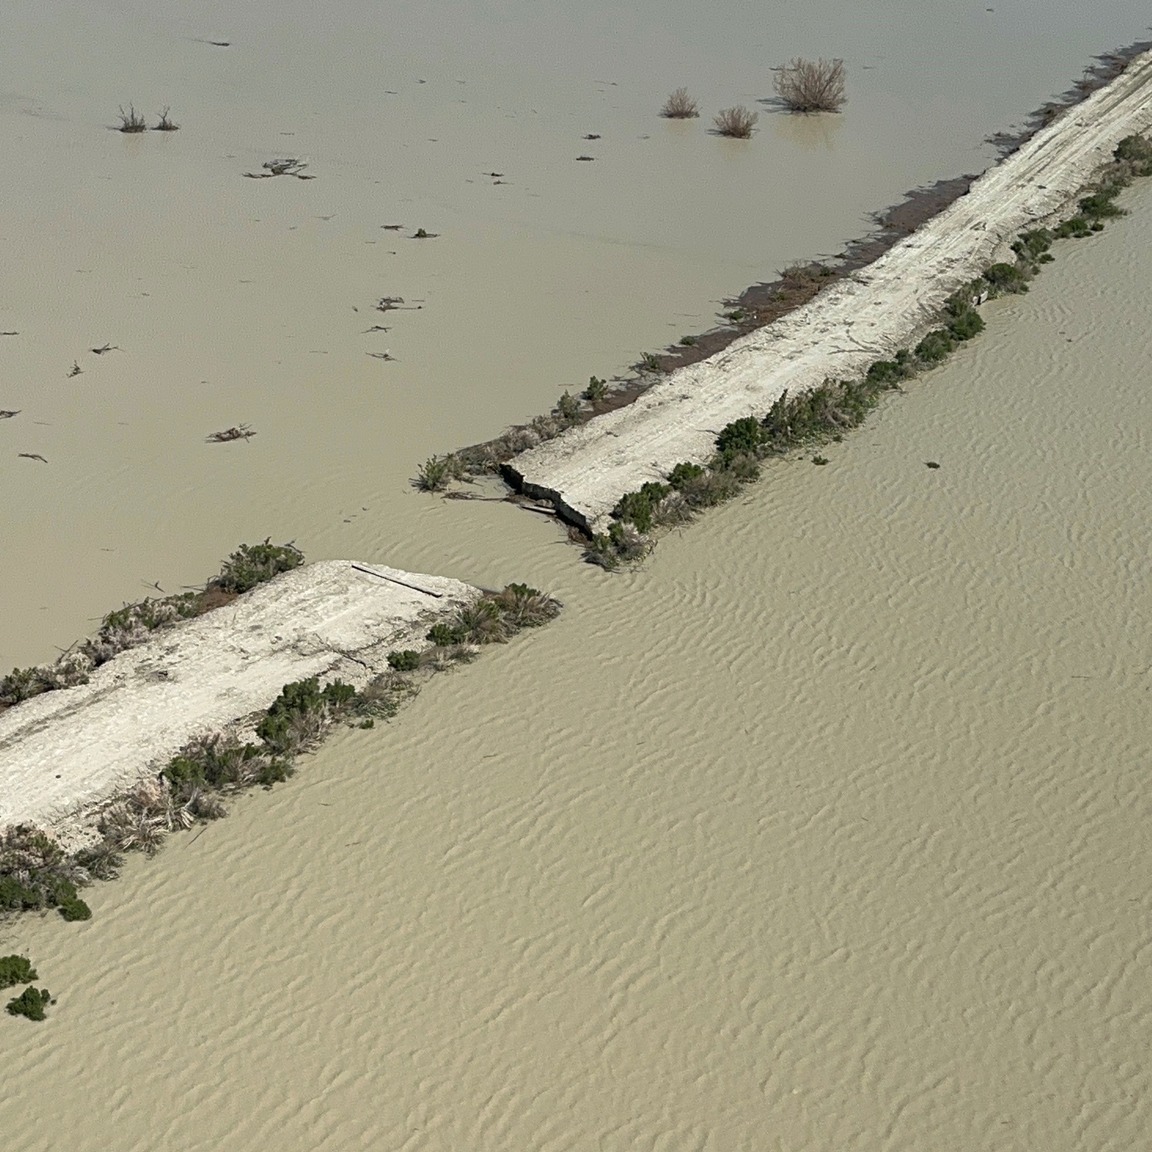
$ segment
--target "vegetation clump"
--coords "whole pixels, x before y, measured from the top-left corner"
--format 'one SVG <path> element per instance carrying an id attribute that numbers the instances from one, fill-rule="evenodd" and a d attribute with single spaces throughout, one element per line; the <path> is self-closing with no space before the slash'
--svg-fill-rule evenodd
<path id="1" fill-rule="evenodd" d="M 49 834 L 26 824 L 0 830 L 0 915 L 55 907 L 66 920 L 89 920 L 92 911 L 76 892 L 79 886 L 116 876 L 128 850 L 155 855 L 170 833 L 225 816 L 224 796 L 257 785 L 270 787 L 291 777 L 297 756 L 313 747 L 338 722 L 371 727 L 376 717 L 394 716 L 402 699 L 416 691 L 409 674 L 425 667 L 433 671 L 473 657 L 476 646 L 505 642 L 522 629 L 543 625 L 560 614 L 559 602 L 527 584 L 512 583 L 499 591 L 487 592 L 432 627 L 428 635 L 435 648 L 426 651 L 396 650 L 388 654 L 389 671 L 373 678 L 361 691 L 337 678 L 323 685 L 318 676 L 287 684 L 253 727 L 255 741 L 242 739 L 234 732 L 206 734 L 190 740 L 155 777 L 142 779 L 103 808 L 96 825 L 101 840 L 70 855 Z M 238 550 L 232 575 L 242 585 L 253 569 L 267 575 L 292 563 L 297 550 L 279 551 L 268 543 Z M 0 978 L 36 979 L 18 963 L 22 958 L 9 956 L 0 962 Z"/>
<path id="2" fill-rule="evenodd" d="M 222 565 L 221 571 L 199 592 L 191 591 L 158 598 L 148 598 L 112 611 L 104 617 L 96 634 L 63 654 L 54 663 L 15 670 L 0 679 L 0 710 L 45 692 L 87 683 L 91 672 L 121 652 L 142 644 L 158 629 L 202 614 L 303 563 L 303 553 L 292 544 L 272 545 L 267 538 L 262 544 L 240 546 Z"/>
<path id="3" fill-rule="evenodd" d="M 38 974 L 31 964 L 27 957 L 13 954 L 8 956 L 0 957 L 0 990 L 20 984 L 30 983 L 38 979 Z"/>
<path id="4" fill-rule="evenodd" d="M 720 111 L 714 118 L 714 130 L 718 135 L 730 138 L 743 139 L 749 139 L 752 135 L 758 120 L 758 113 L 743 106 L 734 106 Z"/>
<path id="5" fill-rule="evenodd" d="M 171 110 L 167 105 L 159 114 L 154 130 L 164 132 L 172 132 L 179 129 L 179 125 L 172 121 L 169 114 Z"/>
<path id="6" fill-rule="evenodd" d="M 132 104 L 126 112 L 121 105 L 118 111 L 118 116 L 120 123 L 117 130 L 126 134 L 143 133 L 147 127 L 144 117 L 137 113 Z"/>
<path id="7" fill-rule="evenodd" d="M 9 1014 L 15 1016 L 22 1016 L 34 1021 L 42 1021 L 46 1018 L 45 1009 L 48 1005 L 54 1002 L 48 990 L 28 986 L 21 995 L 8 1001 L 6 1009 Z"/>
<path id="8" fill-rule="evenodd" d="M 608 393 L 608 386 L 606 381 L 593 375 L 590 378 L 588 386 L 582 391 L 582 398 L 591 403 L 597 403 L 605 399 Z"/>
<path id="9" fill-rule="evenodd" d="M 693 98 L 685 87 L 681 87 L 674 90 L 666 100 L 660 111 L 662 117 L 673 119 L 687 119 L 699 117 L 698 102 Z"/>
<path id="10" fill-rule="evenodd" d="M 410 650 L 394 650 L 387 655 L 387 662 L 392 669 L 399 672 L 417 671 L 421 664 L 421 656 L 418 651 Z"/>
<path id="11" fill-rule="evenodd" d="M 29 825 L 15 825 L 0 831 L 0 913 L 56 908 L 66 920 L 81 920 L 91 918 L 90 908 L 77 896 L 77 884 L 88 880 L 81 869 L 51 836 Z"/>
<path id="12" fill-rule="evenodd" d="M 428 492 L 439 492 L 447 489 L 450 482 L 460 478 L 462 474 L 458 459 L 453 453 L 442 456 L 432 456 L 420 467 L 412 483 L 418 490 Z"/>
<path id="13" fill-rule="evenodd" d="M 304 563 L 304 555 L 292 542 L 274 546 L 267 537 L 263 543 L 253 545 L 243 544 L 225 561 L 219 574 L 209 582 L 209 587 L 241 595 L 283 573 L 299 568 Z"/>
<path id="14" fill-rule="evenodd" d="M 789 111 L 800 113 L 827 112 L 838 112 L 846 102 L 845 67 L 842 59 L 826 59 L 810 60 L 795 57 L 789 64 L 777 69 L 773 79 L 773 86 L 777 97 Z"/>

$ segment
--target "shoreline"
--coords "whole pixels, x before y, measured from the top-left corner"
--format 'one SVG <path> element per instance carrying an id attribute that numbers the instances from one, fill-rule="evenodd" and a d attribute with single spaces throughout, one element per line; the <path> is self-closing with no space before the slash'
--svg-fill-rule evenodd
<path id="1" fill-rule="evenodd" d="M 419 489 L 466 500 L 468 494 L 457 489 L 447 490 L 453 482 L 498 473 L 510 490 L 507 499 L 535 511 L 555 515 L 584 540 L 594 538 L 606 523 L 603 500 L 591 517 L 567 500 L 559 486 L 531 477 L 515 463 L 567 459 L 567 453 L 554 442 L 586 441 L 596 435 L 584 432 L 592 425 L 601 435 L 620 436 L 614 425 L 628 421 L 618 416 L 656 389 L 678 382 L 697 383 L 685 370 L 707 362 L 783 323 L 845 284 L 861 283 L 860 273 L 881 263 L 893 250 L 920 236 L 978 184 L 1014 161 L 1042 133 L 1055 130 L 1082 106 L 1115 84 L 1137 60 L 1152 57 L 1152 41 L 1141 40 L 1095 57 L 1080 79 L 1061 95 L 1030 113 L 1018 131 L 997 133 L 988 140 L 1001 149 L 1001 159 L 981 174 L 942 179 L 908 193 L 902 201 L 874 215 L 875 230 L 848 244 L 837 256 L 788 265 L 775 280 L 751 284 L 737 296 L 724 300 L 726 324 L 682 339 L 657 354 L 646 354 L 635 367 L 638 375 L 609 382 L 592 377 L 588 388 L 576 398 L 566 392 L 554 410 L 525 424 L 511 426 L 499 436 L 426 461 L 412 482 Z M 1084 174 L 1045 215 L 1000 227 L 1000 255 L 1009 258 L 1008 247 L 1018 228 L 1054 219 L 1090 182 Z M 619 497 L 666 476 L 649 471 L 615 493 Z M 930 328 L 932 319 L 923 317 L 906 335 L 918 335 Z M 707 456 L 685 456 L 668 464 L 669 469 L 682 460 L 703 463 Z M 878 356 L 890 355 L 894 346 L 876 350 Z M 950 292 L 938 292 L 941 304 Z M 1102 168 L 1103 158 L 1091 167 Z"/>
<path id="2" fill-rule="evenodd" d="M 767 412 L 782 395 L 808 392 L 830 379 L 859 378 L 876 360 L 884 360 L 932 328 L 950 295 L 1010 252 L 1010 245 L 1022 230 L 1041 227 L 1059 217 L 1110 160 L 1112 148 L 1123 138 L 1152 126 L 1152 106 L 1145 97 L 1152 82 L 1152 52 L 1145 52 L 1068 114 L 1043 127 L 1022 146 L 975 181 L 968 192 L 874 262 L 832 284 L 799 309 L 739 339 L 717 355 L 661 378 L 626 406 L 564 429 L 561 433 L 500 463 L 500 472 L 513 491 L 550 506 L 560 518 L 590 538 L 602 533 L 621 497 L 650 483 L 661 483 L 678 463 L 704 464 L 714 455 L 716 433 L 735 420 Z"/>
<path id="3" fill-rule="evenodd" d="M 118 792 L 147 773 L 155 773 L 192 738 L 206 731 L 232 730 L 248 716 L 268 707 L 284 684 L 317 676 L 339 679 L 358 688 L 388 668 L 386 652 L 418 643 L 434 620 L 482 596 L 481 590 L 452 579 L 324 560 L 282 574 L 224 606 L 156 633 L 92 671 L 87 683 L 42 693 L 0 712 L 0 827 L 34 823 L 73 848 L 94 837 L 92 815 Z"/>

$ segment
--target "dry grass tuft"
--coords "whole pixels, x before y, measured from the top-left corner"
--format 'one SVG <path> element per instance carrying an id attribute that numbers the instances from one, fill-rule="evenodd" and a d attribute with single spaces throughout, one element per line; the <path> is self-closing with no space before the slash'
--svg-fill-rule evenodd
<path id="1" fill-rule="evenodd" d="M 813 61 L 795 57 L 789 64 L 778 69 L 772 82 L 777 96 L 790 111 L 802 113 L 821 112 L 838 112 L 846 102 L 844 61 L 840 59 L 820 59 Z"/>

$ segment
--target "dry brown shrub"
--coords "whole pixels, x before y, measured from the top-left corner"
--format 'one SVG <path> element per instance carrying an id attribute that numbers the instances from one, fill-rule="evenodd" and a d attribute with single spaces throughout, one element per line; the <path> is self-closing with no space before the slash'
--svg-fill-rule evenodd
<path id="1" fill-rule="evenodd" d="M 731 108 L 721 110 L 714 118 L 715 131 L 722 136 L 741 139 L 749 139 L 758 120 L 758 113 L 741 106 L 736 106 Z"/>
<path id="2" fill-rule="evenodd" d="M 680 87 L 673 91 L 666 100 L 660 111 L 661 117 L 676 119 L 684 119 L 695 118 L 699 116 L 698 104 L 695 98 L 691 97 L 686 88 Z"/>
<path id="3" fill-rule="evenodd" d="M 790 111 L 806 113 L 815 112 L 838 112 L 846 102 L 844 61 L 840 58 L 811 60 L 795 57 L 789 64 L 778 69 L 773 79 L 773 85 L 777 96 Z"/>

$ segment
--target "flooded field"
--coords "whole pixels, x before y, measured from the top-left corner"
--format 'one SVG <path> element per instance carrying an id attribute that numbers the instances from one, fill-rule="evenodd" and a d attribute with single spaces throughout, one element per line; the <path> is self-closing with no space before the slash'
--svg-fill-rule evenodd
<path id="1" fill-rule="evenodd" d="M 13 0 L 6 12 L 0 128 L 8 169 L 0 307 L 0 341 L 0 408 L 21 414 L 0 424 L 0 486 L 5 493 L 0 578 L 8 610 L 0 630 L 0 658 L 9 667 L 48 658 L 125 600 L 202 581 L 240 540 L 294 537 L 312 558 L 351 555 L 495 584 L 508 574 L 502 559 L 453 535 L 407 482 L 427 455 L 486 438 L 551 406 L 560 396 L 714 322 L 723 300 L 793 261 L 836 251 L 909 188 L 987 165 L 995 153 L 983 140 L 1070 85 L 1093 54 L 1142 36 L 1147 12 L 1130 0 L 1049 10 L 1042 26 L 1015 5 L 918 4 L 916 20 L 890 0 L 771 13 L 744 1 L 628 10 L 588 3 L 542 14 L 534 4 L 456 5 L 431 17 L 420 4 L 207 4 Z M 839 117 L 792 118 L 771 108 L 771 68 L 797 54 L 845 57 L 850 103 Z M 738 102 L 760 110 L 758 135 L 746 143 L 708 135 L 711 113 Z M 705 117 L 682 124 L 655 115 L 669 90 L 683 83 L 699 97 Z M 166 105 L 180 131 L 118 134 L 118 108 L 134 105 L 151 126 Z M 314 180 L 243 178 L 279 157 L 304 159 Z M 246 423 L 257 433 L 250 441 L 206 445 L 208 434 Z M 384 296 L 403 296 L 412 310 L 375 311 Z"/>
<path id="2" fill-rule="evenodd" d="M 1005 53 L 1027 24 L 1005 6 L 997 33 L 967 31 L 970 58 L 882 64 L 885 39 L 854 9 L 853 105 L 818 148 L 769 114 L 746 152 L 653 119 L 651 105 L 681 81 L 715 101 L 766 95 L 762 57 L 851 51 L 827 40 L 828 9 L 772 30 L 739 4 L 722 30 L 686 13 L 660 27 L 605 38 L 588 25 L 507 24 L 503 37 L 467 8 L 451 44 L 404 9 L 406 66 L 367 3 L 341 32 L 285 23 L 273 56 L 266 21 L 189 28 L 160 4 L 134 22 L 115 4 L 46 32 L 42 6 L 16 5 L 41 52 L 57 41 L 81 61 L 79 28 L 110 50 L 32 114 L 13 97 L 0 119 L 28 184 L 6 214 L 15 254 L 3 268 L 4 382 L 0 477 L 8 497 L 0 576 L 8 607 L 0 645 L 10 662 L 45 658 L 116 601 L 205 576 L 240 538 L 295 536 L 310 555 L 350 554 L 492 583 L 524 578 L 566 601 L 561 620 L 434 682 L 388 726 L 340 735 L 284 786 L 240 801 L 230 816 L 90 891 L 91 923 L 29 918 L 0 928 L 0 952 L 26 951 L 59 1001 L 45 1025 L 7 1020 L 0 1130 L 14 1150 L 421 1149 L 761 1149 L 1130 1152 L 1152 1125 L 1149 1076 L 1147 723 L 1149 585 L 1141 576 L 1151 485 L 1144 339 L 1152 250 L 1152 192 L 1126 195 L 1133 214 L 1093 239 L 1061 246 L 1028 295 L 986 306 L 987 331 L 825 455 L 775 464 L 741 499 L 666 539 L 642 570 L 614 577 L 580 564 L 554 524 L 503 504 L 442 502 L 409 492 L 406 479 L 422 456 L 479 437 L 708 318 L 718 298 L 791 258 L 837 247 L 866 209 L 985 155 L 979 138 L 1058 89 L 1093 49 L 1140 35 L 1131 5 L 1068 23 L 1017 70 L 955 100 L 979 51 Z M 581 214 L 615 201 L 635 221 L 563 226 L 544 206 L 468 208 L 469 197 L 518 191 L 464 180 L 513 156 L 524 184 Z M 633 191 L 577 189 L 609 165 L 567 163 L 604 124 L 663 158 L 632 166 Z M 461 79 L 491 87 L 459 114 L 451 180 L 420 92 Z M 494 67 L 564 33 L 603 46 L 600 58 L 574 51 L 532 91 Z M 132 141 L 105 130 L 102 117 L 145 88 L 186 126 Z M 364 135 L 368 99 L 357 76 L 403 91 L 409 145 Z M 242 179 L 303 126 L 314 182 Z M 514 94 L 535 127 L 492 158 L 469 116 L 513 133 L 500 110 Z M 639 207 L 672 175 L 678 190 L 679 224 Z M 708 68 L 672 76 L 652 59 L 697 44 Z M 797 232 L 762 209 L 774 181 L 810 232 Z M 207 433 L 243 421 L 258 429 L 252 442 L 206 446 Z M 425 303 L 381 320 L 371 303 L 389 293 Z M 426 244 L 378 227 L 401 222 L 442 233 Z M 893 106 L 930 131 L 887 135 Z M 367 357 L 378 319 L 395 364 Z M 199 96 L 177 102 L 172 76 L 196 77 Z M 787 155 L 811 158 L 793 184 L 778 166 Z M 710 200 L 721 156 L 730 204 Z M 849 157 L 874 132 L 870 166 Z M 912 32 L 936 46 L 943 23 Z M 360 70 L 323 74 L 336 57 Z"/>

